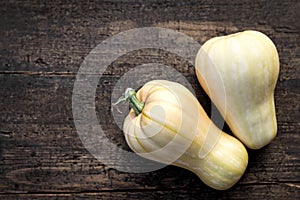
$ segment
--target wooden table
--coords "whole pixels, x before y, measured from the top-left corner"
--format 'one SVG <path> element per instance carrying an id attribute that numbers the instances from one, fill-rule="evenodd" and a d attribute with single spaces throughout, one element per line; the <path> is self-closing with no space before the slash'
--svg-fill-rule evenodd
<path id="1" fill-rule="evenodd" d="M 0 199 L 71 199 L 75 198 L 124 199 L 279 199 L 300 199 L 300 176 L 299 137 L 300 63 L 299 16 L 300 2 L 295 0 L 277 1 L 191 1 L 179 0 L 162 1 L 154 0 L 144 1 L 120 0 L 88 2 L 82 1 L 73 1 L 67 2 L 61 1 L 6 1 L 0 3 L 0 64 Z M 202 44 L 211 37 L 228 34 L 248 29 L 259 30 L 268 35 L 276 44 L 280 58 L 280 73 L 275 92 L 275 97 L 278 125 L 278 136 L 271 144 L 258 151 L 249 150 L 249 165 L 243 177 L 232 189 L 225 191 L 216 191 L 206 186 L 192 173 L 183 169 L 171 166 L 148 173 L 129 173 L 118 171 L 105 165 L 90 154 L 83 145 L 75 128 L 72 112 L 72 96 L 73 86 L 77 72 L 84 59 L 92 49 L 106 39 L 123 31 L 148 26 L 169 28 L 185 34 Z M 173 67 L 183 74 L 193 87 L 200 102 L 209 113 L 210 101 L 196 80 L 194 68 L 176 55 L 158 49 L 141 49 L 122 56 L 110 65 L 99 82 L 96 94 L 96 108 L 100 120 L 104 121 L 105 132 L 112 142 L 128 150 L 121 130 L 112 120 L 110 109 L 110 95 L 117 81 L 126 71 L 140 64 L 152 62 L 161 63 Z M 223 130 L 231 133 L 226 125 Z"/>

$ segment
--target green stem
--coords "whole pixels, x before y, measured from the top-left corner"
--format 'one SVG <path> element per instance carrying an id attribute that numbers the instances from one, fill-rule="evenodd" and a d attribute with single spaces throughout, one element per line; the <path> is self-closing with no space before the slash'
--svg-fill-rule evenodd
<path id="1" fill-rule="evenodd" d="M 131 88 L 127 88 L 125 92 L 125 97 L 129 102 L 130 107 L 133 109 L 136 115 L 139 115 L 142 111 L 144 107 L 144 103 L 139 100 L 136 96 L 136 92 L 135 90 Z"/>

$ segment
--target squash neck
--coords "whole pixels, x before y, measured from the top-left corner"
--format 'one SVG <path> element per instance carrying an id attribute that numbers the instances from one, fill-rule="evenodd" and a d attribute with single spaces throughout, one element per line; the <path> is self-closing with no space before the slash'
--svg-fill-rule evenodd
<path id="1" fill-rule="evenodd" d="M 144 107 L 144 103 L 138 99 L 136 95 L 136 91 L 135 90 L 131 88 L 127 88 L 125 92 L 125 99 L 129 101 L 130 108 L 131 107 L 134 111 L 137 116 L 138 114 L 139 116 L 140 112 L 141 114 Z"/>

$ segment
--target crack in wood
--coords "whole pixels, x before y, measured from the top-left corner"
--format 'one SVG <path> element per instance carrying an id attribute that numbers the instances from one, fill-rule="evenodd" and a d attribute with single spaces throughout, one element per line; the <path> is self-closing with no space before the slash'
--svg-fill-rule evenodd
<path id="1" fill-rule="evenodd" d="M 161 188 L 157 189 L 155 188 L 143 189 L 139 189 L 141 188 L 136 189 L 132 188 L 134 189 L 115 189 L 95 190 L 91 190 L 71 191 L 36 191 L 16 192 L 7 192 L 1 193 L 0 191 L 0 196 L 11 195 L 35 195 L 44 194 L 48 195 L 55 194 L 79 194 L 88 193 L 92 194 L 111 193 L 119 193 L 136 192 L 140 193 L 147 192 L 154 192 L 175 191 L 186 191 L 186 188 Z M 277 185 L 275 186 L 282 185 L 286 185 L 290 187 L 300 188 L 300 182 L 296 181 L 297 182 L 273 182 L 249 183 L 239 184 L 235 187 L 239 187 L 242 190 L 243 187 L 256 186 L 268 186 Z"/>
<path id="2" fill-rule="evenodd" d="M 76 76 L 77 73 L 71 72 L 49 72 L 41 71 L 37 72 L 29 71 L 0 71 L 0 74 L 7 75 L 20 75 L 37 76 Z"/>

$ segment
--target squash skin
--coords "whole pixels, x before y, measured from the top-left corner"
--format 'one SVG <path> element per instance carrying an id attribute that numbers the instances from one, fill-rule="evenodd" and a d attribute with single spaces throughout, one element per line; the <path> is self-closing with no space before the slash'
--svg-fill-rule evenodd
<path id="1" fill-rule="evenodd" d="M 279 72 L 279 57 L 275 46 L 271 40 L 261 32 L 250 30 L 226 36 L 216 37 L 209 40 L 201 47 L 196 57 L 196 75 L 202 87 L 216 105 L 236 137 L 242 141 L 248 148 L 255 149 L 259 149 L 270 143 L 275 137 L 277 133 L 277 127 L 274 97 L 274 91 Z M 221 97 L 218 93 L 222 93 L 221 88 L 216 88 L 212 85 L 217 81 L 213 75 L 214 73 L 218 73 L 225 88 L 225 96 Z M 224 98 L 226 98 L 226 102 L 224 106 Z"/>
<path id="2" fill-rule="evenodd" d="M 146 83 L 137 93 L 137 98 L 145 104 L 141 114 L 137 116 L 132 109 L 124 121 L 123 129 L 127 143 L 133 151 L 145 158 L 167 164 L 171 164 L 177 166 L 187 169 L 195 173 L 204 183 L 213 188 L 219 190 L 226 190 L 233 186 L 241 177 L 245 171 L 248 163 L 248 154 L 243 144 L 233 137 L 226 134 L 216 127 L 208 117 L 200 104 L 188 89 L 178 83 L 162 80 L 156 80 Z M 178 155 L 177 159 L 170 159 L 170 155 Z M 165 147 L 171 143 L 175 144 L 169 148 Z M 156 109 L 157 107 L 162 109 Z"/>

